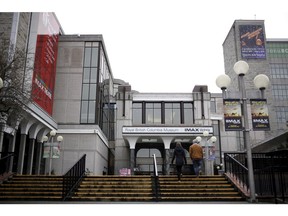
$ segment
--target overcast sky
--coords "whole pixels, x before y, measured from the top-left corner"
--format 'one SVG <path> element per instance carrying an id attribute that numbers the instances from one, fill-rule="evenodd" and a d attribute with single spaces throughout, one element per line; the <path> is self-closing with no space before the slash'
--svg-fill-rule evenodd
<path id="1" fill-rule="evenodd" d="M 63 29 L 66 34 L 102 34 L 103 36 L 114 77 L 130 83 L 133 89 L 142 92 L 192 92 L 194 85 L 208 85 L 209 92 L 220 92 L 215 83 L 216 77 L 224 72 L 224 65 L 222 44 L 235 19 L 265 20 L 266 38 L 288 38 L 288 15 L 287 0 L 275 0 L 271 1 L 247 0 L 236 1 L 232 0 L 203 0 L 199 1 L 189 0 L 74 0 L 70 1 L 50 0 L 25 0 L 0 0 L 2 10 L 15 11 L 44 11 L 55 12 Z"/>

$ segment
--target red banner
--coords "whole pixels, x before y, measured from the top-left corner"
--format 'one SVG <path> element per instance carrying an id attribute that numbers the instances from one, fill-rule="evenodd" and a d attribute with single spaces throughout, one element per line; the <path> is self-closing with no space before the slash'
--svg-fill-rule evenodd
<path id="1" fill-rule="evenodd" d="M 52 116 L 53 104 L 54 90 L 56 71 L 56 67 L 58 47 L 58 43 L 60 27 L 57 21 L 52 13 L 40 13 L 39 18 L 35 58 L 33 78 L 33 85 L 32 90 L 33 96 L 33 100 L 48 113 Z"/>

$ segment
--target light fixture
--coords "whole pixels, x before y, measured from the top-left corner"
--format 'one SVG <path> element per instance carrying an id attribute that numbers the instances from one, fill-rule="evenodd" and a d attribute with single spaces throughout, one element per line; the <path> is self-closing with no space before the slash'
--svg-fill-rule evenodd
<path id="1" fill-rule="evenodd" d="M 202 139 L 200 136 L 197 136 L 196 139 L 199 143 L 203 140 Z"/>
<path id="2" fill-rule="evenodd" d="M 216 83 L 217 87 L 218 87 L 222 90 L 224 90 L 228 88 L 228 87 L 231 83 L 231 79 L 228 75 L 224 74 L 220 75 L 216 78 Z"/>
<path id="3" fill-rule="evenodd" d="M 210 134 L 209 133 L 208 131 L 204 131 L 203 134 L 204 137 L 206 137 Z"/>
<path id="4" fill-rule="evenodd" d="M 62 142 L 63 141 L 63 137 L 62 136 L 58 136 L 57 139 L 58 142 Z"/>
<path id="5" fill-rule="evenodd" d="M 256 76 L 253 81 L 256 88 L 261 90 L 265 90 L 268 86 L 270 82 L 269 78 L 265 75 L 264 74 L 260 74 Z"/>
<path id="6" fill-rule="evenodd" d="M 217 140 L 218 139 L 214 136 L 213 135 L 210 139 L 212 143 L 215 143 Z"/>
<path id="7" fill-rule="evenodd" d="M 52 136 L 52 137 L 56 135 L 57 132 L 55 130 L 51 130 L 50 132 L 50 136 Z"/>
<path id="8" fill-rule="evenodd" d="M 43 142 L 47 142 L 48 140 L 48 136 L 44 135 L 46 136 L 43 136 L 42 141 Z"/>
<path id="9" fill-rule="evenodd" d="M 247 62 L 241 60 L 237 62 L 234 65 L 233 69 L 237 75 L 241 76 L 242 74 L 242 76 L 247 74 L 249 70 L 249 66 Z"/>

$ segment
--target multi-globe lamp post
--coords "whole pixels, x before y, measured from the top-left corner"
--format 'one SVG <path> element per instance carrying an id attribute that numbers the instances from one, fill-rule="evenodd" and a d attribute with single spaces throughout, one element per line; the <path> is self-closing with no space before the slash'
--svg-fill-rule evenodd
<path id="1" fill-rule="evenodd" d="M 208 140 L 209 133 L 208 131 L 204 131 L 202 135 L 204 137 L 205 151 L 205 175 L 212 175 L 213 173 L 213 161 L 209 161 L 209 143 L 215 143 L 217 140 L 218 139 L 214 136 L 213 136 Z M 197 136 L 196 139 L 199 143 L 202 141 L 202 137 L 201 136 Z"/>
<path id="2" fill-rule="evenodd" d="M 242 103 L 242 109 L 244 125 L 243 131 L 244 145 L 246 149 L 246 153 L 248 170 L 248 177 L 250 192 L 250 202 L 256 202 L 255 188 L 254 175 L 253 168 L 252 155 L 250 139 L 249 130 L 250 132 L 248 118 L 247 103 L 247 99 L 245 86 L 244 81 L 244 76 L 249 72 L 249 66 L 247 62 L 240 60 L 234 64 L 233 70 L 238 76 L 239 82 L 240 100 Z M 268 87 L 270 80 L 265 74 L 260 74 L 255 77 L 253 81 L 255 86 L 261 91 L 261 98 L 264 99 L 264 90 Z M 226 90 L 231 83 L 231 79 L 228 75 L 224 74 L 217 77 L 216 81 L 216 85 L 222 90 L 223 99 L 226 99 Z"/>
<path id="3" fill-rule="evenodd" d="M 53 156 L 53 148 L 59 148 L 60 143 L 63 141 L 63 137 L 62 136 L 58 136 L 57 139 L 57 143 L 54 143 L 54 137 L 55 137 L 57 132 L 55 130 L 51 130 L 49 134 L 50 134 L 50 138 L 47 137 L 49 136 L 43 136 L 42 140 L 44 144 L 44 147 L 48 147 L 49 149 L 49 154 L 48 159 L 49 157 L 48 175 L 51 175 L 52 162 Z"/>

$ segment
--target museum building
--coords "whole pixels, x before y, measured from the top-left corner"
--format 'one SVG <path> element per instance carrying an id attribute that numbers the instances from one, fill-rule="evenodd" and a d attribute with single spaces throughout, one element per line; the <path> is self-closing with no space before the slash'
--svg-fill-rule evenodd
<path id="1" fill-rule="evenodd" d="M 94 175 L 120 175 L 122 170 L 128 170 L 130 174 L 149 174 L 153 172 L 153 156 L 157 160 L 159 174 L 168 175 L 175 169 L 170 165 L 175 142 L 181 142 L 185 150 L 188 163 L 185 168 L 188 173 L 191 162 L 188 153 L 189 146 L 196 137 L 202 137 L 201 143 L 209 158 L 209 165 L 222 164 L 224 152 L 237 152 L 245 150 L 242 131 L 227 130 L 226 120 L 224 115 L 225 109 L 222 93 L 211 93 L 206 85 L 191 86 L 191 92 L 183 93 L 153 93 L 137 92 L 137 86 L 132 86 L 126 81 L 114 77 L 108 55 L 102 35 L 66 35 L 54 13 L 0 13 L 1 37 L 9 39 L 10 43 L 25 49 L 27 56 L 27 65 L 33 65 L 33 70 L 25 69 L 24 76 L 31 80 L 24 85 L 31 85 L 31 99 L 26 110 L 27 114 L 15 124 L 3 117 L 7 114 L 1 110 L 0 153 L 14 152 L 14 157 L 9 170 L 19 174 L 64 174 L 86 153 L 86 171 Z M 227 90 L 227 98 L 234 99 L 239 97 L 239 92 L 235 91 L 239 85 L 233 70 L 233 65 L 240 60 L 246 60 L 250 67 L 250 71 L 245 82 L 249 98 L 259 99 L 261 93 L 252 86 L 252 77 L 260 73 L 266 74 L 270 79 L 271 84 L 265 92 L 265 103 L 269 112 L 269 125 L 263 130 L 254 130 L 251 122 L 250 138 L 252 150 L 265 152 L 286 148 L 287 144 L 286 137 L 288 81 L 288 39 L 266 39 L 264 24 L 264 20 L 235 20 L 223 44 L 225 73 L 232 77 L 232 85 Z M 263 40 L 260 48 L 254 48 L 259 55 L 249 53 L 249 44 L 245 46 L 241 36 L 252 30 Z M 0 76 L 4 81 L 4 86 L 0 91 L 5 92 L 5 77 Z M 55 138 L 50 132 L 57 131 Z M 216 137 L 216 141 L 211 141 L 211 136 Z M 248 119 L 252 121 L 251 111 Z M 42 139 L 46 134 L 48 141 Z M 253 107 L 249 104 L 248 111 Z"/>

